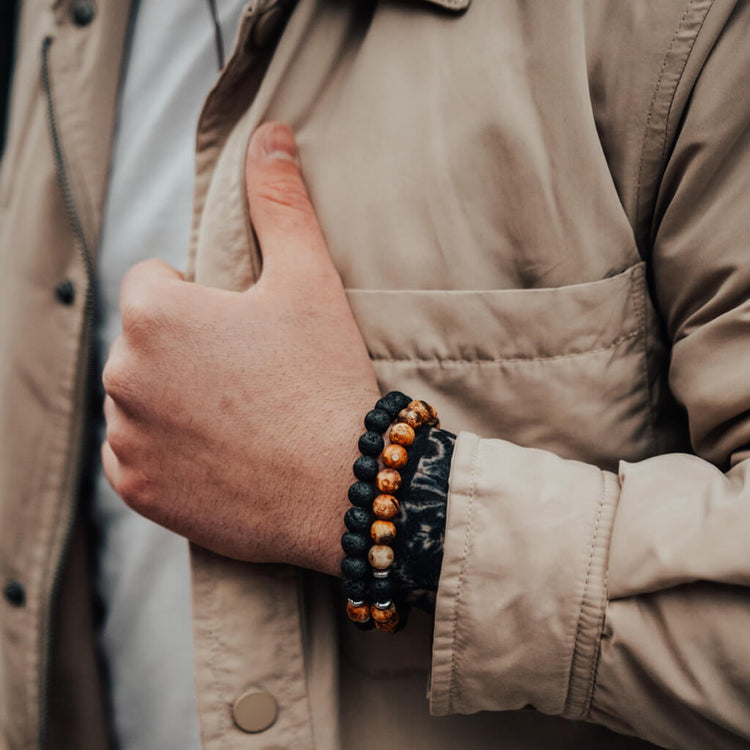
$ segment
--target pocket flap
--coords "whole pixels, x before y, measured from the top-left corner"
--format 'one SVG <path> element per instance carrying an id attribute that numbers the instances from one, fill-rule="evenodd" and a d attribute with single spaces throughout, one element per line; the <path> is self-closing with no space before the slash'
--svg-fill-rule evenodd
<path id="1" fill-rule="evenodd" d="M 642 262 L 617 275 L 598 281 L 559 288 L 467 291 L 459 290 L 348 290 L 347 295 L 373 360 L 458 361 L 491 361 L 530 360 L 574 355 L 609 348 L 642 329 L 642 298 L 645 293 L 645 268 Z"/>

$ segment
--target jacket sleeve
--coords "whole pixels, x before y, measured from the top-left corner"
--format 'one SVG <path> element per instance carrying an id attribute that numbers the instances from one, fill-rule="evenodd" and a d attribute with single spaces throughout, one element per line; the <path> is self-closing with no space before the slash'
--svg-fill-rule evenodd
<path id="1" fill-rule="evenodd" d="M 750 747 L 750 319 L 750 92 L 748 86 L 750 26 L 746 4 L 739 4 L 698 78 L 663 177 L 654 222 L 651 265 L 656 301 L 673 347 L 668 383 L 687 412 L 694 455 L 665 454 L 635 463 L 621 463 L 617 474 L 538 450 L 462 432 L 458 437 L 453 458 L 442 570 L 438 589 L 430 696 L 432 712 L 438 714 L 517 709 L 530 705 L 545 713 L 593 721 L 670 748 Z"/>

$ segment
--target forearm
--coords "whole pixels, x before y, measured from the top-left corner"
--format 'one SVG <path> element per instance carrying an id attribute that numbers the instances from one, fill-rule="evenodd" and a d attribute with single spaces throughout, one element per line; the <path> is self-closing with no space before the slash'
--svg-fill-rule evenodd
<path id="1" fill-rule="evenodd" d="M 470 434 L 461 434 L 454 453 L 443 563 L 437 602 L 431 690 L 431 709 L 437 714 L 516 709 L 531 705 L 546 713 L 596 721 L 670 747 L 744 747 L 750 737 L 750 713 L 745 702 L 750 689 L 747 599 L 750 594 L 750 566 L 745 541 L 750 522 L 750 485 L 746 463 L 724 476 L 708 463 L 691 455 L 665 455 L 634 464 L 623 464 L 619 476 L 584 463 L 564 460 L 546 451 L 523 448 L 501 440 L 481 440 Z"/>

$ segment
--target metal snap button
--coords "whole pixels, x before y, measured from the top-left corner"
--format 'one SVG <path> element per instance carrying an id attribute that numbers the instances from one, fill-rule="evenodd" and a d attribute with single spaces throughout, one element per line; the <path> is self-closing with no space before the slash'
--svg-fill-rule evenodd
<path id="1" fill-rule="evenodd" d="M 25 590 L 22 584 L 15 580 L 10 580 L 5 585 L 3 589 L 3 594 L 6 600 L 13 606 L 20 607 L 24 605 L 26 600 Z"/>
<path id="2" fill-rule="evenodd" d="M 73 283 L 69 280 L 65 280 L 59 284 L 55 289 L 55 296 L 59 302 L 65 305 L 72 305 L 75 299 L 75 288 Z"/>
<path id="3" fill-rule="evenodd" d="M 278 715 L 278 706 L 274 697 L 267 691 L 259 687 L 254 687 L 247 690 L 236 699 L 233 706 L 233 718 L 238 727 L 247 733 L 257 733 L 265 731 L 275 723 Z"/>
<path id="4" fill-rule="evenodd" d="M 84 27 L 90 24 L 94 19 L 96 12 L 95 6 L 93 0 L 74 0 L 71 6 L 71 14 L 73 22 L 80 27 Z"/>

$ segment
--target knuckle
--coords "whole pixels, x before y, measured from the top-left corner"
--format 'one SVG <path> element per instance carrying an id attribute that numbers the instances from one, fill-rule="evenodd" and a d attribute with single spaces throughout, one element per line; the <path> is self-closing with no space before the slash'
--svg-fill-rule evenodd
<path id="1" fill-rule="evenodd" d="M 115 428 L 108 424 L 106 432 L 106 438 L 112 451 L 119 460 L 125 461 L 132 455 L 133 442 L 121 429 Z"/>
<path id="2" fill-rule="evenodd" d="M 174 290 L 165 288 L 154 294 L 141 293 L 125 299 L 121 302 L 121 311 L 123 338 L 132 348 L 134 353 L 151 352 L 159 347 L 164 338 L 177 333 L 180 329 L 180 318 L 176 308 L 180 301 Z"/>
<path id="3" fill-rule="evenodd" d="M 140 290 L 147 282 L 149 275 L 147 268 L 150 261 L 142 261 L 129 268 L 123 276 L 120 286 L 120 290 L 121 304 L 125 297 L 131 296 Z"/>
<path id="4" fill-rule="evenodd" d="M 152 336 L 164 323 L 169 317 L 171 307 L 173 303 L 174 290 L 168 285 L 158 283 L 155 279 L 154 269 L 165 264 L 157 260 L 148 260 L 138 264 L 128 271 L 121 285 L 120 308 L 123 334 L 127 340 L 142 341 Z"/>
<path id="5" fill-rule="evenodd" d="M 120 342 L 116 342 L 113 346 L 102 370 L 102 384 L 106 393 L 116 402 L 128 401 L 132 394 L 132 386 L 129 371 L 128 359 L 124 352 Z"/>
<path id="6" fill-rule="evenodd" d="M 121 314 L 123 334 L 129 339 L 138 341 L 148 337 L 154 329 L 158 315 L 158 307 L 143 293 L 127 295 L 121 303 Z"/>
<path id="7" fill-rule="evenodd" d="M 123 284 L 141 284 L 146 283 L 167 265 L 164 261 L 156 258 L 150 258 L 139 262 L 130 267 L 123 278 Z"/>
<path id="8" fill-rule="evenodd" d="M 116 401 L 124 394 L 124 385 L 126 381 L 122 374 L 122 370 L 111 356 L 105 364 L 102 373 L 102 383 L 105 391 Z"/>
<path id="9" fill-rule="evenodd" d="M 105 392 L 114 398 L 116 396 L 116 392 L 118 385 L 118 376 L 114 367 L 111 363 L 111 359 L 108 359 L 103 367 L 101 379 Z"/>
<path id="10" fill-rule="evenodd" d="M 147 517 L 155 515 L 156 504 L 155 500 L 154 483 L 140 471 L 131 469 L 123 472 L 119 485 L 116 489 L 121 498 L 130 508 Z"/>

